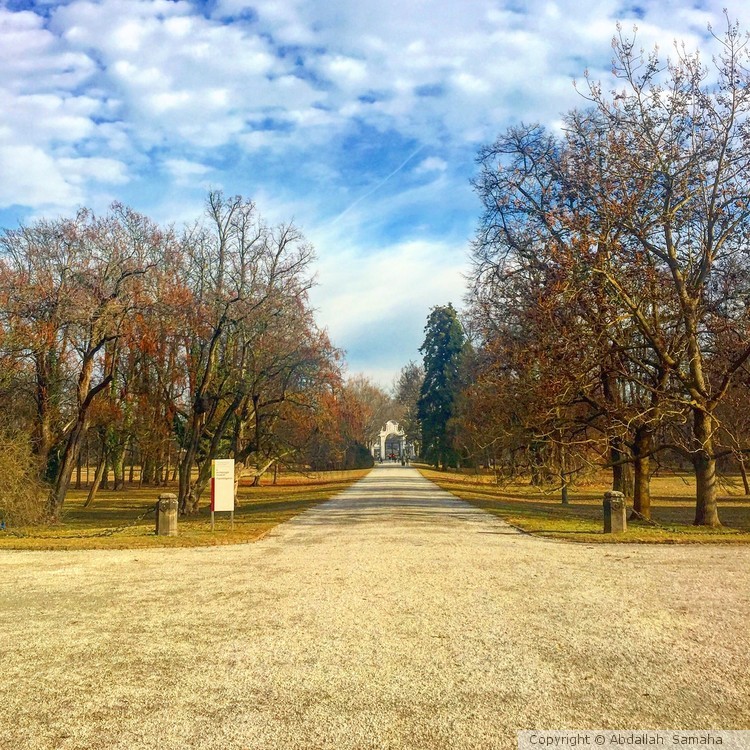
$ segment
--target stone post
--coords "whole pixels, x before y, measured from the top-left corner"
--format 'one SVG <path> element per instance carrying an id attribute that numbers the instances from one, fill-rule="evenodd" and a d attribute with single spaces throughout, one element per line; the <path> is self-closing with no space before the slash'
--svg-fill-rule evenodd
<path id="1" fill-rule="evenodd" d="M 156 535 L 177 536 L 178 501 L 176 495 L 172 493 L 163 493 L 159 495 L 159 499 L 156 516 Z"/>
<path id="2" fill-rule="evenodd" d="M 624 494 L 618 491 L 609 491 L 604 494 L 603 506 L 604 522 L 604 533 L 624 533 L 627 529 L 626 510 L 626 506 Z"/>

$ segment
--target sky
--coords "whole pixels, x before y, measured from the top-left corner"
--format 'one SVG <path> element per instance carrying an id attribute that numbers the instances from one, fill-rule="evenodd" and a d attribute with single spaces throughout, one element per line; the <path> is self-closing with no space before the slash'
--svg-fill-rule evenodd
<path id="1" fill-rule="evenodd" d="M 677 39 L 691 48 L 708 48 L 708 24 L 720 31 L 726 25 L 721 11 L 729 0 L 335 0 L 0 0 L 0 227 L 10 227 L 39 218 L 70 215 L 81 205 L 101 211 L 117 199 L 161 223 L 181 225 L 200 216 L 209 189 L 252 198 L 268 223 L 293 221 L 315 246 L 317 285 L 311 294 L 320 322 L 345 353 L 350 373 L 364 373 L 387 387 L 408 360 L 418 360 L 426 318 L 432 306 L 462 303 L 471 240 L 481 207 L 471 185 L 478 149 L 515 123 L 540 123 L 555 129 L 563 112 L 586 104 L 572 84 L 585 74 L 611 88 L 611 43 L 618 22 L 648 50 L 656 44 L 668 55 Z M 735 0 L 729 17 L 750 29 L 750 2 Z"/>

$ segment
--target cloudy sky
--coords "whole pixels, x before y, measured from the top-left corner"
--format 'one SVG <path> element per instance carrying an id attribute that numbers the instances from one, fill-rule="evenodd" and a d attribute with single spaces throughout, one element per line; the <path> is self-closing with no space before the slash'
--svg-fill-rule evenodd
<path id="1" fill-rule="evenodd" d="M 409 359 L 418 359 L 425 319 L 432 305 L 461 302 L 468 246 L 480 207 L 470 185 L 478 147 L 515 122 L 541 122 L 554 127 L 563 111 L 582 104 L 571 83 L 588 69 L 593 77 L 608 82 L 612 39 L 618 20 L 628 32 L 637 24 L 642 44 L 669 50 L 677 38 L 691 47 L 707 46 L 707 24 L 722 29 L 722 0 L 325 0 L 0 0 L 0 226 L 11 227 L 40 215 L 66 215 L 82 204 L 101 211 L 116 198 L 162 222 L 181 223 L 199 216 L 207 189 L 252 197 L 269 222 L 293 219 L 316 246 L 318 285 L 312 298 L 335 343 L 345 349 L 351 372 L 365 372 L 386 385 Z M 729 14 L 750 29 L 750 2 L 735 0 Z"/>

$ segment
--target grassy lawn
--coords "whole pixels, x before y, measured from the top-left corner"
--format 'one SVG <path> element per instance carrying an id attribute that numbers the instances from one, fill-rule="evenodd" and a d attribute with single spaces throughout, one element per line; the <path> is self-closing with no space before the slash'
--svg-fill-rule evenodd
<path id="1" fill-rule="evenodd" d="M 367 470 L 340 472 L 327 472 L 308 477 L 297 475 L 283 475 L 276 486 L 266 482 L 259 487 L 239 486 L 238 503 L 234 516 L 234 531 L 230 530 L 229 513 L 217 513 L 215 531 L 211 532 L 210 511 L 207 498 L 198 514 L 178 519 L 178 537 L 155 536 L 155 515 L 151 513 L 138 523 L 108 536 L 95 535 L 130 524 L 156 502 L 161 492 L 176 492 L 176 487 L 127 488 L 116 492 L 101 490 L 89 508 L 82 507 L 88 490 L 72 490 L 65 502 L 61 523 L 49 526 L 12 529 L 28 536 L 19 537 L 0 530 L 0 549 L 48 550 L 53 549 L 123 549 L 128 548 L 208 546 L 251 542 L 259 539 L 275 526 L 311 507 L 328 499 L 367 474 Z"/>
<path id="2" fill-rule="evenodd" d="M 750 499 L 740 493 L 741 485 L 725 487 L 723 491 L 733 493 L 724 495 L 720 499 L 719 515 L 724 525 L 720 530 L 692 526 L 694 511 L 694 481 L 688 475 L 656 477 L 652 480 L 652 518 L 665 529 L 640 521 L 629 521 L 626 534 L 603 534 L 602 494 L 610 487 L 603 483 L 571 488 L 568 505 L 561 504 L 559 491 L 549 496 L 526 484 L 496 485 L 491 476 L 466 473 L 436 471 L 423 466 L 419 468 L 421 474 L 458 497 L 503 519 L 521 530 L 538 535 L 588 543 L 595 542 L 684 543 L 750 543 Z"/>

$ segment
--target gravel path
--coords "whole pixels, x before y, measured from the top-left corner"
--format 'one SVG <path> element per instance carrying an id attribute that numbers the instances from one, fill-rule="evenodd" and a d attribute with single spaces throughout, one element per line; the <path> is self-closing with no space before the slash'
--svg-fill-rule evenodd
<path id="1" fill-rule="evenodd" d="M 219 548 L 76 552 L 7 552 L 0 554 L 0 748 L 130 749 L 426 748 L 512 748 L 519 728 L 750 728 L 750 547 L 588 546 L 532 539 L 443 492 L 409 468 L 383 466 L 333 500 L 295 518 L 256 544 Z"/>

